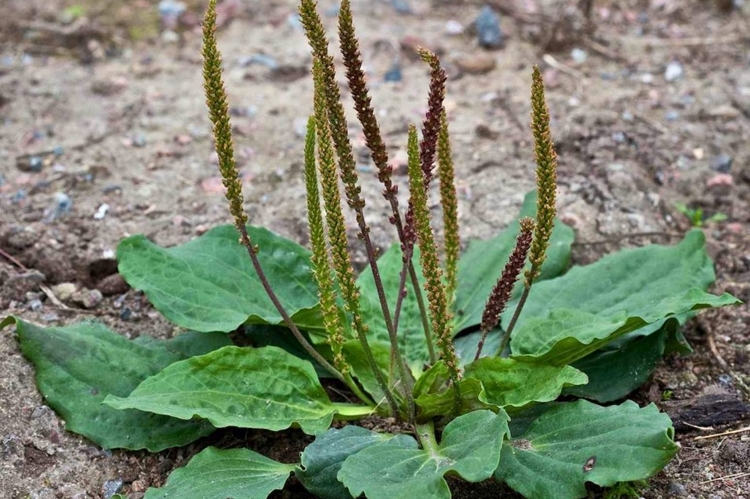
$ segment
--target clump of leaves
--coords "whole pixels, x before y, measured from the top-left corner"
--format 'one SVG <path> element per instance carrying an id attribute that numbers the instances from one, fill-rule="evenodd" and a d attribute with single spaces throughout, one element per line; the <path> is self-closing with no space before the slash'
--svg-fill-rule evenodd
<path id="1" fill-rule="evenodd" d="M 696 227 L 699 228 L 705 225 L 727 220 L 727 215 L 720 212 L 714 214 L 707 218 L 706 217 L 702 208 L 691 208 L 684 204 L 685 203 L 674 203 L 675 208 L 687 218 L 692 227 Z"/>
<path id="2" fill-rule="evenodd" d="M 247 448 L 207 448 L 173 473 L 164 487 L 147 491 L 145 498 L 262 498 L 283 487 L 290 474 L 320 498 L 450 498 L 446 474 L 471 482 L 497 479 L 531 499 L 586 497 L 586 482 L 606 486 L 648 478 L 660 470 L 677 452 L 671 421 L 655 407 L 619 401 L 645 381 L 665 353 L 688 350 L 678 326 L 700 309 L 739 303 L 730 295 L 714 296 L 705 291 L 715 278 L 701 231 L 691 231 L 676 247 L 652 246 L 619 252 L 588 266 L 568 268 L 573 232 L 555 218 L 556 162 L 541 72 L 533 68 L 531 99 L 537 191 L 527 196 L 517 223 L 489 241 L 471 241 L 461 255 L 447 116 L 443 106 L 446 76 L 435 53 L 420 51 L 431 75 L 427 113 L 419 131 L 413 124 L 408 132 L 408 205 L 400 206 L 386 148 L 370 101 L 348 0 L 342 1 L 338 25 L 347 79 L 399 241 L 378 258 L 364 214 L 365 207 L 327 38 L 313 0 L 301 0 L 300 17 L 313 50 L 314 110 L 308 124 L 304 153 L 311 252 L 263 228 L 248 225 L 236 166 L 220 55 L 215 40 L 215 0 L 210 1 L 204 24 L 205 90 L 233 225 L 217 227 L 183 246 L 162 249 L 141 236 L 128 237 L 118 247 L 119 271 L 132 286 L 142 290 L 167 319 L 188 331 L 167 342 L 140 337 L 132 342 L 96 323 L 44 329 L 10 316 L 0 327 L 15 323 L 23 353 L 37 366 L 37 384 L 48 402 L 67 422 L 67 427 L 106 447 L 156 451 L 186 444 L 225 426 L 279 431 L 293 427 L 316 437 L 295 464 L 278 463 Z M 343 200 L 354 213 L 369 265 L 358 277 L 353 270 L 344 223 Z M 402 434 L 381 433 L 352 424 L 330 428 L 333 421 L 352 421 L 373 415 L 401 420 Z M 434 181 L 438 181 L 446 236 L 436 238 L 426 196 Z M 232 345 L 226 334 L 240 329 L 251 337 L 254 347 Z M 344 393 L 346 402 L 332 402 L 320 381 L 326 379 Z"/>

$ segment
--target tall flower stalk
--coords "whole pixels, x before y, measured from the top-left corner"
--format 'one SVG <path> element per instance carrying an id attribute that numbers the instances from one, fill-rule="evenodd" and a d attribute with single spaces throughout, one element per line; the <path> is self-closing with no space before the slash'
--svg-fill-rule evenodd
<path id="1" fill-rule="evenodd" d="M 427 293 L 433 330 L 442 359 L 447 367 L 454 392 L 454 410 L 458 409 L 460 402 L 460 373 L 457 359 L 453 346 L 450 328 L 450 315 L 437 252 L 437 248 L 430 222 L 430 213 L 427 201 L 425 176 L 420 159 L 417 132 L 416 128 L 412 125 L 409 129 L 408 144 L 407 148 L 409 181 L 415 235 L 420 247 L 420 259 L 426 282 L 425 289 Z"/>
<path id="2" fill-rule="evenodd" d="M 338 160 L 338 167 L 349 207 L 354 211 L 359 229 L 358 237 L 363 241 L 389 339 L 393 350 L 398 352 L 398 341 L 377 261 L 377 255 L 370 236 L 370 229 L 365 220 L 364 213 L 365 201 L 361 194 L 355 160 L 350 140 L 339 88 L 335 79 L 335 71 L 333 59 L 329 54 L 326 34 L 316 8 L 315 0 L 302 0 L 299 9 L 301 22 L 304 28 L 315 59 L 320 65 L 320 81 L 326 101 L 327 120 Z M 394 360 L 400 365 L 401 379 L 406 388 L 407 392 L 411 392 L 412 380 L 403 361 L 399 362 L 397 353 Z"/>
<path id="3" fill-rule="evenodd" d="M 257 254 L 260 250 L 253 242 L 247 230 L 246 224 L 248 219 L 243 206 L 242 182 L 236 165 L 227 96 L 222 74 L 222 59 L 216 43 L 216 0 L 210 0 L 205 16 L 203 26 L 203 44 L 202 53 L 204 60 L 203 73 L 205 95 L 211 121 L 213 125 L 213 133 L 220 171 L 226 191 L 225 195 L 229 203 L 230 212 L 234 219 L 235 226 L 240 235 L 240 243 L 246 248 L 253 266 L 266 293 L 288 328 L 308 353 L 339 381 L 346 382 L 343 374 L 326 360 L 305 338 L 294 323 L 273 290 L 260 264 Z"/>
<path id="4" fill-rule="evenodd" d="M 328 105 L 322 62 L 315 58 L 313 62 L 314 98 L 314 117 L 316 130 L 318 154 L 318 165 L 322 187 L 322 194 L 328 232 L 328 237 L 333 266 L 346 308 L 351 316 L 352 326 L 363 349 L 365 356 L 394 416 L 399 417 L 398 405 L 389 387 L 372 354 L 367 336 L 367 328 L 362 319 L 360 307 L 360 293 L 355 281 L 354 273 L 349 256 L 344 216 L 342 210 L 336 165 L 327 115 Z"/>
<path id="5" fill-rule="evenodd" d="M 362 60 L 352 18 L 350 0 L 343 0 L 340 7 L 338 28 L 341 50 L 343 56 L 347 80 L 358 119 L 362 125 L 365 141 L 377 170 L 377 178 L 384 185 L 383 195 L 391 207 L 390 221 L 396 228 L 399 240 L 404 245 L 404 233 L 397 195 L 398 188 L 392 181 L 393 168 L 388 162 L 388 154 L 372 104 L 363 69 Z M 406 253 L 404 253 L 404 261 L 408 268 L 424 327 L 429 327 L 426 309 L 415 268 L 410 258 L 406 259 Z M 393 314 L 391 345 L 392 355 L 392 365 L 403 364 L 404 372 L 401 372 L 401 377 L 407 376 L 405 364 L 397 358 L 399 351 L 397 340 L 398 326 L 402 300 L 399 295 Z M 404 284 L 398 289 L 406 289 Z"/>
<path id="6" fill-rule="evenodd" d="M 532 74 L 531 105 L 531 127 L 534 140 L 534 149 L 536 165 L 537 198 L 536 221 L 534 234 L 529 253 L 530 268 L 525 272 L 524 289 L 513 316 L 504 334 L 498 354 L 502 354 L 510 339 L 511 334 L 516 324 L 527 299 L 533 282 L 539 275 L 542 265 L 546 258 L 546 253 L 553 228 L 556 214 L 557 157 L 551 136 L 550 125 L 550 116 L 545 96 L 545 89 L 542 74 L 538 66 L 534 66 Z"/>

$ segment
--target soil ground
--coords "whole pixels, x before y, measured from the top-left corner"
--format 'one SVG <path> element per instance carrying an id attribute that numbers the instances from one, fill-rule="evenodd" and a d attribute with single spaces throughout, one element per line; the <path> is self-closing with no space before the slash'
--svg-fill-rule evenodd
<path id="1" fill-rule="evenodd" d="M 417 43 L 439 51 L 450 75 L 447 101 L 457 170 L 463 240 L 491 237 L 514 217 L 525 193 L 533 187 L 533 161 L 527 124 L 531 65 L 540 64 L 544 71 L 560 160 L 559 213 L 578 233 L 573 260 L 582 265 L 618 248 L 676 241 L 691 225 L 674 203 L 727 217 L 703 226 L 718 275 L 713 292 L 728 291 L 746 302 L 750 299 L 750 15 L 749 3 L 722 10 L 722 2 L 663 0 L 595 1 L 588 20 L 575 1 L 496 1 L 505 37 L 502 49 L 480 49 L 470 27 L 481 9 L 481 2 L 442 0 L 353 0 L 353 6 L 376 107 L 393 159 L 404 164 L 407 123 L 420 123 L 425 109 L 428 74 L 412 50 Z M 5 0 L 0 6 L 0 279 L 0 311 L 51 326 L 95 317 L 121 333 L 169 336 L 173 329 L 134 291 L 117 278 L 113 252 L 122 237 L 141 232 L 164 246 L 184 242 L 229 219 L 216 171 L 201 85 L 199 18 L 203 2 L 191 1 L 177 23 L 161 20 L 154 1 L 48 3 L 39 0 Z M 310 54 L 295 15 L 295 0 L 225 0 L 220 36 L 250 219 L 293 239 L 306 243 L 300 137 L 311 107 Z M 741 413 L 722 422 L 710 418 L 726 404 L 748 402 L 750 378 L 750 314 L 745 306 L 706 313 L 685 328 L 697 353 L 684 359 L 668 359 L 635 398 L 642 403 L 653 401 L 675 416 L 684 403 L 719 394 L 722 401 L 703 423 L 677 431 L 681 454 L 640 492 L 646 498 L 750 499 L 750 432 L 718 433 L 747 429 Z M 159 484 L 206 442 L 157 454 L 104 450 L 69 432 L 36 391 L 32 366 L 22 357 L 12 330 L 0 334 L 0 499 L 101 498 L 112 481 L 123 480 L 122 492 L 139 499 L 146 487 Z M 306 440 L 294 431 L 277 438 L 263 432 L 222 432 L 210 442 L 239 442 L 278 459 L 294 461 Z M 362 154 L 360 167 L 375 243 L 385 247 L 394 237 L 384 215 L 388 212 L 366 154 Z M 454 497 L 517 497 L 493 485 L 467 486 L 454 483 Z M 56 303 L 51 288 L 69 282 L 85 293 Z M 335 0 L 320 0 L 335 42 Z M 351 125 L 357 151 L 365 151 L 359 127 Z M 307 497 L 293 485 L 277 497 Z M 408 4 L 411 15 L 395 9 Z"/>

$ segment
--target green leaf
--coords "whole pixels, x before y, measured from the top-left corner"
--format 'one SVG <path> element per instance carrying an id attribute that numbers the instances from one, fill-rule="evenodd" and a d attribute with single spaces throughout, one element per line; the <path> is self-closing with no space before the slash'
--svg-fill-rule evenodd
<path id="1" fill-rule="evenodd" d="M 488 357 L 477 360 L 465 367 L 465 378 L 475 378 L 480 381 L 485 390 L 481 400 L 489 404 L 505 408 L 519 408 L 533 402 L 547 402 L 555 400 L 560 394 L 564 387 L 585 384 L 588 380 L 587 376 L 571 366 L 564 366 L 560 367 L 525 363 L 511 359 L 492 357 Z"/>
<path id="2" fill-rule="evenodd" d="M 535 284 L 511 337 L 512 356 L 554 365 L 565 365 L 582 358 L 621 336 L 668 317 L 682 315 L 702 308 L 715 307 L 741 303 L 727 293 L 719 297 L 703 292 L 714 279 L 712 264 L 705 251 L 703 233 L 698 230 L 690 231 L 680 244 L 669 247 L 654 245 L 642 248 L 627 250 L 605 257 L 591 265 L 573 268 L 561 277 Z M 512 308 L 503 316 L 507 319 L 513 312 Z"/>
<path id="3" fill-rule="evenodd" d="M 678 451 L 678 445 L 673 442 L 673 428 L 668 416 L 661 414 L 653 404 L 641 409 L 634 402 L 628 401 L 619 406 L 603 407 L 582 400 L 552 408 L 543 413 L 524 434 L 516 436 L 503 446 L 502 455 L 495 477 L 530 499 L 575 499 L 587 497 L 585 482 L 591 482 L 604 487 L 623 481 L 641 480 L 652 476 L 664 467 Z"/>
<path id="4" fill-rule="evenodd" d="M 238 234 L 234 226 L 226 225 L 214 228 L 198 238 L 181 245 L 165 249 L 154 244 L 141 235 L 126 238 L 118 246 L 117 255 L 120 273 L 131 286 L 144 291 L 154 306 L 167 318 L 179 326 L 204 332 L 213 331 L 231 332 L 244 323 L 257 324 L 279 324 L 284 322 L 262 287 L 245 248 L 238 241 Z M 258 257 L 268 280 L 294 321 L 303 329 L 319 329 L 323 327 L 319 312 L 317 287 L 311 274 L 310 252 L 297 244 L 262 228 L 248 226 L 249 234 L 260 249 Z"/>
<path id="5" fill-rule="evenodd" d="M 365 448 L 375 444 L 390 440 L 394 435 L 374 432 L 354 425 L 338 429 L 331 428 L 325 433 L 318 435 L 313 443 L 306 447 L 301 457 L 301 467 L 295 470 L 295 476 L 309 492 L 325 499 L 351 499 L 352 497 L 342 483 L 338 481 L 337 475 L 345 459 Z"/>
<path id="6" fill-rule="evenodd" d="M 456 418 L 446 426 L 442 435 L 442 441 L 434 450 L 419 449 L 415 440 L 409 437 L 369 446 L 346 459 L 337 476 L 355 498 L 364 493 L 368 499 L 393 499 L 416 498 L 447 499 L 451 498 L 448 486 L 443 476 L 450 471 L 471 482 L 478 482 L 489 478 L 497 467 L 503 440 L 508 432 L 507 415 L 503 412 L 496 414 L 487 410 L 473 412 Z"/>
<path id="7" fill-rule="evenodd" d="M 447 367 L 443 361 L 439 361 L 424 372 L 417 381 L 414 388 L 414 396 L 418 411 L 418 421 L 427 421 L 439 416 L 446 416 L 451 414 L 454 404 L 454 390 L 448 386 L 450 376 Z M 485 403 L 484 389 L 480 380 L 464 377 L 459 383 L 461 398 L 459 413 L 463 414 L 482 409 L 498 410 L 498 405 Z"/>
<path id="8" fill-rule="evenodd" d="M 385 404 L 385 396 L 374 374 L 371 369 L 364 352 L 362 345 L 356 340 L 346 341 L 343 347 L 344 355 L 352 370 L 352 373 L 357 379 L 366 392 L 370 394 L 376 404 Z M 371 350 L 377 364 L 387 379 L 388 368 L 390 361 L 390 347 L 386 344 L 374 342 L 370 344 Z M 398 395 L 397 391 L 394 395 Z"/>
<path id="9" fill-rule="evenodd" d="M 488 240 L 470 242 L 466 251 L 460 258 L 458 268 L 458 286 L 456 294 L 454 331 L 458 332 L 472 326 L 480 324 L 485 304 L 514 247 L 519 228 L 517 220 L 497 236 Z M 546 259 L 541 270 L 540 280 L 551 279 L 565 272 L 569 265 L 571 249 L 574 237 L 572 229 L 556 219 L 550 240 Z M 518 219 L 527 216 L 534 217 L 536 212 L 536 190 L 527 194 Z M 518 282 L 513 294 L 514 298 L 520 294 L 522 283 Z"/>
<path id="10" fill-rule="evenodd" d="M 192 458 L 186 467 L 173 471 L 163 488 L 150 488 L 143 499 L 226 499 L 230 498 L 241 499 L 265 499 L 275 490 L 279 490 L 283 488 L 291 472 L 295 470 L 295 465 L 279 463 L 248 449 L 218 449 L 214 447 L 208 447 Z"/>
<path id="11" fill-rule="evenodd" d="M 0 323 L 0 329 L 15 324 L 23 355 L 33 363 L 36 369 L 36 383 L 47 404 L 64 419 L 68 430 L 83 435 L 104 448 L 147 449 L 152 452 L 158 452 L 166 448 L 185 445 L 212 432 L 214 428 L 206 422 L 180 420 L 133 410 L 119 411 L 101 404 L 108 394 L 124 396 L 131 392 L 141 381 L 189 355 L 208 352 L 230 342 L 225 334 L 186 333 L 168 341 L 151 339 L 133 342 L 98 323 L 80 323 L 72 326 L 43 328 L 14 317 L 9 317 Z M 185 351 L 184 344 L 191 344 L 190 353 Z"/>
<path id="12" fill-rule="evenodd" d="M 141 383 L 127 398 L 109 396 L 104 403 L 118 409 L 136 409 L 186 420 L 196 417 L 207 419 L 216 427 L 230 426 L 278 431 L 297 424 L 305 433 L 312 434 L 327 429 L 337 408 L 331 402 L 317 378 L 311 364 L 292 355 L 277 347 L 249 348 L 228 346 L 214 352 L 175 363 Z"/>
<path id="13" fill-rule="evenodd" d="M 675 335 L 679 324 L 675 319 L 671 319 L 658 331 L 648 336 L 635 338 L 616 349 L 604 349 L 596 352 L 576 362 L 573 367 L 585 373 L 589 379 L 589 384 L 567 388 L 564 394 L 591 399 L 603 403 L 615 401 L 623 398 L 646 382 L 655 369 L 664 354 L 666 341 L 669 335 Z"/>
<path id="14" fill-rule="evenodd" d="M 425 340 L 425 336 L 417 302 L 410 278 L 407 273 L 406 287 L 407 294 L 403 301 L 399 322 L 399 346 L 402 354 L 413 369 L 420 369 L 423 364 L 429 361 L 429 354 Z M 375 341 L 390 345 L 387 331 L 371 268 L 368 266 L 358 277 L 357 281 L 361 294 L 361 310 L 363 321 L 369 327 L 368 337 Z M 399 244 L 393 244 L 377 261 L 379 270 L 388 302 L 393 315 L 400 282 L 400 274 L 402 267 L 402 252 Z M 415 246 L 412 260 L 423 290 L 424 280 L 419 262 L 419 248 Z M 427 296 L 423 291 L 424 300 Z"/>

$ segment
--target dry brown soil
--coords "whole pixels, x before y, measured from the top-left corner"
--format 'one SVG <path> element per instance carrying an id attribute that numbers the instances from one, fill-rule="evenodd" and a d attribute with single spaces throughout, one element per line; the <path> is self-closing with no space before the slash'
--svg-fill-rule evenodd
<path id="1" fill-rule="evenodd" d="M 532 188 L 534 169 L 527 126 L 530 68 L 537 63 L 544 69 L 560 161 L 559 212 L 576 229 L 575 263 L 587 263 L 618 248 L 675 241 L 690 225 L 673 205 L 675 201 L 728 218 L 704 227 L 719 276 L 714 292 L 728 291 L 747 302 L 750 297 L 750 12 L 747 4 L 727 13 L 708 0 L 597 1 L 588 23 L 573 1 L 499 1 L 506 44 L 501 50 L 480 50 L 472 33 L 449 35 L 445 25 L 450 19 L 469 27 L 479 10 L 479 3 L 448 0 L 410 0 L 414 15 L 400 14 L 385 0 L 353 0 L 353 4 L 375 102 L 392 158 L 403 165 L 407 124 L 420 122 L 425 110 L 427 70 L 412 52 L 417 43 L 440 51 L 450 74 L 447 105 L 454 141 L 463 239 L 491 237 L 514 217 L 525 193 Z M 142 232 L 163 246 L 186 241 L 229 218 L 218 183 L 201 86 L 198 19 L 202 2 L 191 1 L 173 37 L 160 25 L 154 1 L 84 2 L 90 18 L 71 22 L 62 17 L 63 2 L 4 0 L 0 6 L 0 217 L 0 311 L 51 326 L 95 317 L 123 334 L 172 335 L 172 329 L 141 296 L 119 281 L 111 254 L 122 237 Z M 294 19 L 295 0 L 239 0 L 229 9 L 220 33 L 250 220 L 305 243 L 300 131 L 311 108 L 310 58 L 305 39 Z M 121 479 L 130 498 L 139 498 L 147 486 L 156 485 L 208 441 L 153 456 L 138 452 L 106 451 L 69 432 L 35 389 L 33 368 L 21 355 L 12 330 L 0 334 L 0 499 L 100 498 L 105 481 Z M 655 401 L 673 415 L 680 405 L 708 394 L 749 401 L 741 383 L 750 384 L 750 315 L 744 306 L 708 313 L 686 327 L 697 354 L 667 361 L 635 398 L 640 402 Z M 750 431 L 696 439 L 748 426 L 738 415 L 721 426 L 710 421 L 678 432 L 681 454 L 640 493 L 647 498 L 750 499 Z M 279 459 L 294 461 L 307 439 L 294 431 L 277 438 L 262 432 L 247 431 L 212 435 L 210 444 L 241 443 Z M 365 153 L 360 168 L 375 242 L 382 247 L 395 238 L 384 216 L 387 211 Z M 43 291 L 62 282 L 103 293 L 104 301 L 67 300 L 58 305 Z M 516 497 L 502 487 L 455 485 L 455 497 Z M 280 69 L 240 64 L 255 53 L 274 57 Z M 402 82 L 383 81 L 395 61 L 401 66 Z M 683 75 L 670 82 L 665 76 L 670 62 L 679 64 Z M 358 151 L 365 150 L 359 127 L 352 124 L 351 134 Z M 295 487 L 277 497 L 307 497 Z M 584 62 L 570 56 L 575 48 L 587 51 Z M 60 203 L 63 193 L 73 203 L 67 214 Z M 323 12 L 335 6 L 334 0 L 320 0 Z M 334 41 L 335 18 L 326 16 Z M 404 190 L 403 167 L 397 180 Z"/>

